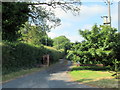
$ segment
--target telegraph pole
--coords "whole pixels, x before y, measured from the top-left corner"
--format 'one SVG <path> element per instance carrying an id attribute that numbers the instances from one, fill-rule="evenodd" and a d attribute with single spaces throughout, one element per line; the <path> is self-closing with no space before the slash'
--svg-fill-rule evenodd
<path id="1" fill-rule="evenodd" d="M 59 45 L 58 44 L 59 44 L 57 39 L 57 50 L 58 48 L 59 50 Z"/>
<path id="2" fill-rule="evenodd" d="M 108 5 L 107 3 L 108 7 L 108 20 L 110 24 L 111 27 L 111 10 L 110 5 L 113 4 L 109 1 L 111 0 L 107 0 Z"/>
<path id="3" fill-rule="evenodd" d="M 104 18 L 105 22 L 104 20 L 104 24 L 109 24 L 111 28 L 111 7 L 110 6 L 114 3 L 111 3 L 111 0 L 106 0 L 105 3 L 107 6 L 108 4 L 108 16 L 104 16 L 101 18 Z"/>

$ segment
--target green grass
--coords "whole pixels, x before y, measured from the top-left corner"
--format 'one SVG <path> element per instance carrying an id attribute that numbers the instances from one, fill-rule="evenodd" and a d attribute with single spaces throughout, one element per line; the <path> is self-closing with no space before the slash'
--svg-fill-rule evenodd
<path id="1" fill-rule="evenodd" d="M 14 72 L 10 73 L 2 76 L 2 82 L 4 82 L 15 79 L 19 77 L 23 77 L 22 76 L 30 74 L 41 70 L 41 68 L 32 68 L 33 69 L 20 70 L 22 71 Z"/>
<path id="2" fill-rule="evenodd" d="M 108 72 L 109 68 L 108 67 L 104 67 L 90 66 L 81 66 L 79 67 L 73 67 L 71 71 L 69 73 L 71 77 L 74 81 L 89 85 L 103 88 L 118 88 L 118 80 L 111 76 L 113 74 Z"/>

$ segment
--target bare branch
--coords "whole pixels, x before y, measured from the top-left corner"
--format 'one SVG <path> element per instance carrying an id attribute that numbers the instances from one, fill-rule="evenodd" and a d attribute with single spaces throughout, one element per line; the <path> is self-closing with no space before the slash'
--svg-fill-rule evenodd
<path id="1" fill-rule="evenodd" d="M 73 4 L 77 4 L 81 5 L 81 2 L 62 2 L 58 1 L 60 2 L 52 2 L 48 3 L 44 2 L 38 3 L 29 3 L 26 5 L 46 5 L 50 6 L 55 5 L 60 5 Z"/>

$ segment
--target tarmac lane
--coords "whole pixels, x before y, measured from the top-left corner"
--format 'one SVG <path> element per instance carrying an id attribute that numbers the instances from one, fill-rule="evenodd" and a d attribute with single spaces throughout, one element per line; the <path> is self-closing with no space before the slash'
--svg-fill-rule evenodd
<path id="1" fill-rule="evenodd" d="M 39 72 L 34 73 L 20 78 L 7 82 L 2 84 L 2 88 L 94 88 L 96 87 L 86 86 L 88 85 L 79 84 L 76 82 L 74 82 L 70 81 L 70 77 L 67 74 L 67 70 L 68 72 L 69 68 L 71 65 L 70 61 L 68 61 L 67 65 L 66 63 L 65 65 L 63 60 L 62 63 L 60 62 L 51 67 L 46 69 Z"/>

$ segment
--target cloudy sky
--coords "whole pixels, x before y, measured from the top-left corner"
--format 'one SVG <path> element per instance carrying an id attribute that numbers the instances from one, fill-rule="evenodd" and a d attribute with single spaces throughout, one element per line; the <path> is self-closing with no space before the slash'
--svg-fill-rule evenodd
<path id="1" fill-rule="evenodd" d="M 90 29 L 96 22 L 98 25 L 102 25 L 103 23 L 103 18 L 102 20 L 101 16 L 105 16 L 108 15 L 108 6 L 103 2 L 104 0 L 99 1 L 97 0 L 89 0 L 89 2 L 86 0 L 80 0 L 82 1 L 81 10 L 79 15 L 75 16 L 71 13 L 69 12 L 65 13 L 64 11 L 60 9 L 56 9 L 55 11 L 55 15 L 61 19 L 61 25 L 57 27 L 56 28 L 51 30 L 52 31 L 48 33 L 49 37 L 53 38 L 57 37 L 61 35 L 64 35 L 72 41 L 70 42 L 82 41 L 83 39 L 79 34 L 78 30 L 80 29 L 84 30 L 85 29 Z M 112 27 L 118 28 L 118 3 L 117 1 L 113 1 L 113 4 L 111 6 L 112 24 Z"/>

